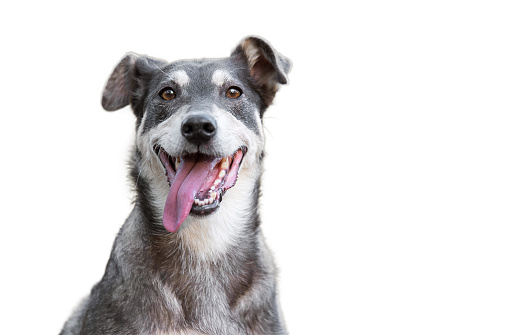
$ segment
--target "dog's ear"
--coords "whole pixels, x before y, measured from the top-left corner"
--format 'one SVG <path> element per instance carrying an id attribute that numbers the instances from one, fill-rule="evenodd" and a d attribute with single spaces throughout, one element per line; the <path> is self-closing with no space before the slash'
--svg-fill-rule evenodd
<path id="1" fill-rule="evenodd" d="M 270 44 L 261 37 L 250 36 L 243 39 L 230 56 L 236 59 L 243 59 L 251 75 L 255 81 L 258 87 L 262 92 L 266 103 L 270 104 L 278 88 L 278 84 L 287 84 L 288 80 L 287 75 L 290 71 L 292 64 L 290 60 L 274 50 Z"/>
<path id="2" fill-rule="evenodd" d="M 107 111 L 114 111 L 122 108 L 133 102 L 136 92 L 141 85 L 145 78 L 149 76 L 153 71 L 157 70 L 167 62 L 161 60 L 152 58 L 134 53 L 127 53 L 116 66 L 104 87 L 102 95 L 102 106 Z"/>

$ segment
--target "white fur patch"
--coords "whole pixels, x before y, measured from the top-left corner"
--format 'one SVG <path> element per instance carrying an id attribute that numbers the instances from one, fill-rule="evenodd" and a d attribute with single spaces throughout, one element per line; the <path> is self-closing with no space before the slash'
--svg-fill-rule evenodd
<path id="1" fill-rule="evenodd" d="M 190 79 L 186 71 L 182 70 L 178 70 L 172 72 L 168 75 L 170 79 L 174 81 L 181 86 L 183 86 L 183 87 L 188 85 L 190 81 Z"/>
<path id="2" fill-rule="evenodd" d="M 231 76 L 230 76 L 229 72 L 228 72 L 224 70 L 219 69 L 215 70 L 212 76 L 212 83 L 218 86 L 222 86 L 226 83 L 225 82 L 232 80 Z"/>
<path id="3" fill-rule="evenodd" d="M 238 180 L 234 186 L 226 192 L 217 212 L 206 217 L 200 217 L 188 216 L 178 233 L 180 234 L 185 244 L 199 256 L 202 260 L 212 260 L 227 252 L 228 247 L 236 245 L 247 232 L 246 228 L 248 224 L 247 220 L 251 219 L 251 213 L 254 209 L 253 197 L 251 196 L 258 174 L 259 169 L 255 169 L 254 173 L 243 173 L 241 170 Z"/>

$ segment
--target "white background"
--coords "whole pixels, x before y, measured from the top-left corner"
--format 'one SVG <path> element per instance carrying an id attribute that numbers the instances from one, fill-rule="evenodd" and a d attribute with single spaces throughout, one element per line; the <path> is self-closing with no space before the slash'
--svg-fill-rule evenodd
<path id="1" fill-rule="evenodd" d="M 262 35 L 294 62 L 289 85 L 282 87 L 266 116 L 267 153 L 263 205 L 263 229 L 280 268 L 281 300 L 290 334 L 514 334 L 514 156 L 514 12 L 508 1 L 361 1 L 333 2 L 322 0 L 305 2 L 175 1 L 160 2 L 102 1 L 33 1 L 1 4 L 0 141 L 0 258 L 0 334 L 57 334 L 74 306 L 102 276 L 114 237 L 132 208 L 126 169 L 129 148 L 134 139 L 134 118 L 128 108 L 110 114 L 100 107 L 100 92 L 114 65 L 128 50 L 166 59 L 226 57 L 244 35 Z"/>

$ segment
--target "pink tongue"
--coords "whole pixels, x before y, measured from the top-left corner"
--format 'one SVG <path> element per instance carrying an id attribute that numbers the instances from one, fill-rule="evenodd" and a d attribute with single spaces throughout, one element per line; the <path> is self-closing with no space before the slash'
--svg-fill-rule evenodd
<path id="1" fill-rule="evenodd" d="M 206 180 L 210 171 L 216 166 L 220 159 L 206 157 L 206 156 L 191 155 L 182 158 L 175 176 L 172 180 L 170 190 L 165 204 L 163 216 L 163 222 L 165 229 L 173 233 L 176 232 L 189 213 L 194 202 L 194 198 Z M 170 175 L 170 170 L 167 174 Z"/>

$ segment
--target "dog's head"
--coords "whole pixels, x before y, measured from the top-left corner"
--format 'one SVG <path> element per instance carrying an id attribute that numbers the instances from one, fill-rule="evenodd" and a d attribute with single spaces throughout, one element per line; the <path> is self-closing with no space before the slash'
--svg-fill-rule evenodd
<path id="1" fill-rule="evenodd" d="M 185 60 L 170 63 L 157 59 L 132 53 L 125 56 L 114 69 L 103 91 L 102 104 L 107 111 L 117 110 L 130 104 L 137 118 L 137 149 L 142 157 L 139 173 L 149 181 L 161 203 L 164 227 L 171 232 L 176 232 L 189 214 L 204 216 L 214 213 L 219 207 L 226 191 L 242 180 L 256 181 L 260 174 L 259 162 L 262 156 L 264 145 L 262 122 L 263 113 L 271 103 L 279 85 L 287 83 L 287 75 L 291 66 L 290 61 L 275 51 L 266 41 L 256 37 L 246 37 L 236 48 L 228 58 L 217 59 Z"/>

